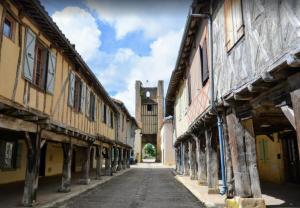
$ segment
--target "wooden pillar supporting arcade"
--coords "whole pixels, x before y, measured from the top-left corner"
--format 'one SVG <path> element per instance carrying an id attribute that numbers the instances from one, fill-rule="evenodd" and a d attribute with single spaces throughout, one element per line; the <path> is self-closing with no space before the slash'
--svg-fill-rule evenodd
<path id="1" fill-rule="evenodd" d="M 105 154 L 106 152 L 105 156 L 106 154 L 105 161 L 105 175 L 110 176 L 114 175 L 112 173 L 112 153 L 113 147 L 108 147 L 110 148 L 105 148 L 106 151 Z"/>
<path id="2" fill-rule="evenodd" d="M 61 185 L 58 191 L 60 192 L 64 192 L 64 193 L 72 191 L 71 190 L 71 172 L 72 158 L 73 144 L 69 143 L 62 143 L 63 155 L 63 159 L 62 178 Z"/>
<path id="3" fill-rule="evenodd" d="M 294 112 L 295 124 L 297 136 L 298 149 L 299 157 L 300 159 L 300 89 L 298 89 L 290 93 L 291 96 L 292 104 Z"/>
<path id="4" fill-rule="evenodd" d="M 189 172 L 191 180 L 195 180 L 196 178 L 196 155 L 195 155 L 196 153 L 194 141 L 191 138 L 188 142 L 189 148 L 189 161 L 190 167 Z"/>
<path id="5" fill-rule="evenodd" d="M 257 198 L 261 198 L 261 192 L 258 172 L 257 168 L 255 138 L 252 120 L 250 119 L 240 122 L 235 113 L 233 112 L 226 116 L 228 128 L 229 141 L 231 150 L 232 167 L 233 167 L 234 176 L 235 194 L 240 197 L 247 198 L 252 197 Z"/>
<path id="6" fill-rule="evenodd" d="M 176 166 L 176 172 L 179 173 L 180 173 L 180 147 L 178 144 L 175 148 L 175 152 Z"/>
<path id="7" fill-rule="evenodd" d="M 38 131 L 38 133 L 30 135 L 29 134 L 28 132 L 25 132 L 25 136 L 26 142 L 28 148 L 27 157 L 27 165 L 25 179 L 24 191 L 23 193 L 22 204 L 25 206 L 32 206 L 35 204 L 36 200 L 38 184 L 39 172 L 39 167 L 41 143 L 40 131 Z"/>
<path id="8" fill-rule="evenodd" d="M 101 173 L 102 165 L 102 157 L 103 159 L 102 152 L 102 145 L 98 146 L 96 146 L 96 179 L 99 179 L 97 180 L 101 179 L 101 177 L 102 171 Z"/>
<path id="9" fill-rule="evenodd" d="M 127 151 L 127 168 L 130 168 L 130 161 L 131 151 L 129 148 Z"/>
<path id="10" fill-rule="evenodd" d="M 205 130 L 206 146 L 206 157 L 207 163 L 206 161 L 207 167 L 207 178 L 208 194 L 214 194 L 219 193 L 218 172 L 218 163 L 217 148 L 215 142 L 215 135 L 212 129 L 207 129 Z"/>
<path id="11" fill-rule="evenodd" d="M 87 147 L 85 149 L 85 153 L 83 162 L 82 171 L 82 175 L 80 181 L 81 184 L 85 184 L 86 185 L 90 183 L 90 158 L 92 145 L 89 143 Z"/>
<path id="12" fill-rule="evenodd" d="M 196 160 L 198 165 L 197 166 L 197 177 L 199 185 L 206 185 L 207 183 L 207 172 L 206 159 L 206 155 L 205 148 L 206 142 L 205 138 L 198 137 L 194 135 L 193 135 L 196 145 Z"/>
<path id="13" fill-rule="evenodd" d="M 225 114 L 222 115 L 223 125 L 223 136 L 225 151 L 224 149 L 225 154 L 226 174 L 227 192 L 227 198 L 232 198 L 234 195 L 234 184 L 232 164 L 230 149 L 229 140 L 227 123 Z"/>
<path id="14" fill-rule="evenodd" d="M 184 174 L 185 161 L 184 156 L 185 158 L 184 150 L 185 152 L 184 144 L 182 141 L 180 144 L 180 174 L 184 175 L 182 174 Z"/>
<path id="15" fill-rule="evenodd" d="M 184 167 L 183 175 L 188 176 L 189 174 L 189 159 L 188 155 L 189 157 L 188 153 L 189 154 L 188 144 L 186 141 L 184 144 L 183 142 L 183 147 L 184 161 L 184 165 L 183 169 Z"/>

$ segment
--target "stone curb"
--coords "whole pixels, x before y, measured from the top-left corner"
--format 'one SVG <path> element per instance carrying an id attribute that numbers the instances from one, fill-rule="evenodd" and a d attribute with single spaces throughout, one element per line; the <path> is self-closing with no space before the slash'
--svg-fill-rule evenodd
<path id="1" fill-rule="evenodd" d="M 198 196 L 195 192 L 188 187 L 177 177 L 178 173 L 177 174 L 175 170 L 172 170 L 172 174 L 174 175 L 176 180 L 180 183 L 191 193 L 201 202 L 207 207 L 210 208 L 219 208 L 224 206 L 219 206 L 214 203 L 215 202 L 205 201 Z"/>
<path id="2" fill-rule="evenodd" d="M 58 207 L 58 204 L 63 203 L 71 199 L 72 198 L 77 196 L 85 192 L 93 189 L 100 185 L 105 183 L 113 178 L 121 175 L 132 170 L 131 168 L 124 170 L 121 172 L 113 173 L 115 174 L 111 177 L 103 179 L 98 182 L 88 186 L 85 189 L 72 192 L 72 190 L 70 193 L 65 196 L 63 196 L 55 200 L 50 202 L 46 202 L 46 203 L 35 206 L 33 207 L 38 208 L 45 208 Z"/>

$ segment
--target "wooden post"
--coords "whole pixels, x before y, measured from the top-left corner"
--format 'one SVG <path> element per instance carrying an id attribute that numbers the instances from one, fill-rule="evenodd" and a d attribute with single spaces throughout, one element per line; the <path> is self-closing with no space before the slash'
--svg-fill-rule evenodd
<path id="1" fill-rule="evenodd" d="M 127 151 L 127 168 L 130 168 L 130 163 L 131 151 L 129 148 Z"/>
<path id="2" fill-rule="evenodd" d="M 38 131 L 35 135 L 31 134 L 30 136 L 28 132 L 25 132 L 25 136 L 26 142 L 28 148 L 27 155 L 27 165 L 25 179 L 24 191 L 23 193 L 22 204 L 25 206 L 32 206 L 35 204 L 36 200 L 38 184 L 39 172 L 40 151 L 41 139 L 40 134 L 41 136 L 39 129 Z"/>
<path id="3" fill-rule="evenodd" d="M 255 135 L 253 127 L 253 120 L 251 119 L 247 119 L 242 122 L 243 125 L 245 129 L 244 133 L 246 152 L 246 163 L 248 167 L 250 177 L 251 185 L 252 196 L 255 198 L 261 198 L 261 192 L 259 176 L 257 165 L 256 148 Z"/>
<path id="4" fill-rule="evenodd" d="M 125 163 L 124 150 L 123 148 L 120 149 L 121 163 L 121 168 L 124 169 L 125 169 Z"/>
<path id="5" fill-rule="evenodd" d="M 227 190 L 227 198 L 233 198 L 234 194 L 234 184 L 232 164 L 230 149 L 229 140 L 227 123 L 226 122 L 226 118 L 225 114 L 222 115 L 223 119 L 223 136 L 225 151 L 226 176 Z"/>
<path id="6" fill-rule="evenodd" d="M 206 155 L 205 148 L 206 140 L 203 138 L 193 135 L 194 139 L 196 143 L 196 158 L 198 166 L 197 175 L 197 177 L 199 185 L 206 185 L 207 183 L 207 174 L 206 159 Z"/>
<path id="7" fill-rule="evenodd" d="M 189 151 L 188 147 L 188 143 L 183 143 L 184 151 L 184 170 L 183 175 L 188 176 L 189 174 L 189 159 L 188 155 Z"/>
<path id="8" fill-rule="evenodd" d="M 215 142 L 215 134 L 213 134 L 212 129 L 206 129 L 205 132 L 206 144 L 206 148 L 207 172 L 207 178 L 208 194 L 214 194 L 219 193 L 218 182 L 218 163 L 217 150 Z"/>
<path id="9" fill-rule="evenodd" d="M 96 179 L 100 180 L 101 178 L 102 161 L 102 145 L 98 146 L 96 148 Z"/>
<path id="10" fill-rule="evenodd" d="M 191 180 L 195 180 L 196 178 L 196 164 L 195 151 L 194 142 L 191 138 L 188 142 L 189 148 L 189 161 L 190 167 L 189 171 Z"/>
<path id="11" fill-rule="evenodd" d="M 71 172 L 72 158 L 73 144 L 69 143 L 62 143 L 63 155 L 63 168 L 61 185 L 58 191 L 63 193 L 70 192 L 71 190 Z"/>
<path id="12" fill-rule="evenodd" d="M 80 183 L 86 185 L 90 183 L 90 157 L 92 145 L 89 142 L 88 145 L 85 149 L 85 152 L 82 169 L 82 176 L 80 180 Z"/>
<path id="13" fill-rule="evenodd" d="M 246 157 L 245 148 L 246 148 L 244 144 L 245 140 L 244 133 L 244 129 L 243 127 L 236 116 L 235 113 L 232 113 L 226 116 L 226 117 L 228 128 L 229 143 L 230 147 L 232 161 L 232 165 L 234 174 L 234 178 L 235 190 L 236 195 L 242 197 L 250 197 L 252 196 L 250 176 L 246 162 Z"/>
<path id="14" fill-rule="evenodd" d="M 298 147 L 299 159 L 300 157 L 300 89 L 294 90 L 296 91 L 291 92 L 291 97 L 294 113 L 295 123 L 297 136 L 298 142 Z"/>
<path id="15" fill-rule="evenodd" d="M 176 165 L 175 170 L 178 174 L 179 172 L 179 148 L 177 145 L 175 148 L 175 157 Z"/>
<path id="16" fill-rule="evenodd" d="M 185 148 L 183 142 L 181 142 L 181 146 L 180 157 L 181 162 L 180 165 L 180 174 L 184 175 L 182 174 L 184 174 L 185 159 L 184 158 L 185 156 L 184 151 L 185 153 Z"/>
<path id="17" fill-rule="evenodd" d="M 108 148 L 106 148 L 106 152 L 105 163 L 105 173 L 107 176 L 111 176 L 113 175 L 112 172 L 112 159 L 111 161 L 112 153 L 112 149 L 114 148 L 110 147 Z"/>

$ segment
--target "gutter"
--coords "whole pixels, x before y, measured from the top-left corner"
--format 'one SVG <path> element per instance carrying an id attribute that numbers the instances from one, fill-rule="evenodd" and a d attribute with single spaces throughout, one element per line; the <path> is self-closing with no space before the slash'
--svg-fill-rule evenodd
<path id="1" fill-rule="evenodd" d="M 224 148 L 223 133 L 223 124 L 221 116 L 218 113 L 215 107 L 214 85 L 214 77 L 213 56 L 213 41 L 212 20 L 212 15 L 207 13 L 201 13 L 197 14 L 190 14 L 190 17 L 207 19 L 208 21 L 208 36 L 209 40 L 210 56 L 210 70 L 211 100 L 211 105 L 210 109 L 212 112 L 216 112 L 217 116 L 218 135 L 220 148 L 221 169 L 222 179 L 222 185 L 220 190 L 220 194 L 223 195 L 226 193 L 227 188 L 226 183 L 225 162 Z"/>

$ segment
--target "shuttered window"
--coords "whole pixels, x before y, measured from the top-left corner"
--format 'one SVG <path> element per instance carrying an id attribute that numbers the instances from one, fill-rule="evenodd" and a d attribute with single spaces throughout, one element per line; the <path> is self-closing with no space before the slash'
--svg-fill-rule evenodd
<path id="1" fill-rule="evenodd" d="M 103 123 L 106 123 L 107 121 L 107 107 L 103 102 Z"/>
<path id="2" fill-rule="evenodd" d="M 225 0 L 224 5 L 225 25 L 226 42 L 225 44 L 227 51 L 230 51 L 233 46 L 239 41 L 244 34 L 243 11 L 242 13 L 242 0 Z"/>
<path id="3" fill-rule="evenodd" d="M 96 102 L 95 95 L 92 93 L 90 93 L 90 97 L 89 101 L 90 99 L 89 110 L 89 117 L 91 121 L 95 121 L 96 119 Z"/>
<path id="4" fill-rule="evenodd" d="M 188 87 L 187 85 L 188 89 L 188 104 L 190 105 L 192 101 L 191 92 L 191 76 L 189 73 L 188 76 L 187 83 Z"/>
<path id="5" fill-rule="evenodd" d="M 114 128 L 114 115 L 112 111 L 110 111 L 110 119 L 111 117 L 110 122 L 110 127 L 113 128 Z"/>
<path id="6" fill-rule="evenodd" d="M 209 69 L 208 64 L 207 47 L 207 42 L 206 38 L 205 38 L 202 44 L 199 49 L 200 53 L 201 65 L 201 74 L 202 86 L 204 86 L 209 78 Z"/>
<path id="7" fill-rule="evenodd" d="M 82 83 L 79 77 L 77 75 L 75 78 L 75 85 L 74 100 L 74 109 L 76 112 L 80 112 L 81 104 L 82 88 Z"/>
<path id="8" fill-rule="evenodd" d="M 55 73 L 56 63 L 56 56 L 53 52 L 49 51 L 48 56 L 48 62 L 47 79 L 46 90 L 47 92 L 52 94 L 54 90 Z"/>
<path id="9" fill-rule="evenodd" d="M 46 81 L 47 69 L 47 62 L 48 52 L 47 50 L 41 43 L 37 42 L 36 47 L 36 56 L 35 60 L 36 60 L 35 64 L 34 73 L 34 77 L 33 84 L 37 86 L 39 88 L 43 90 L 45 89 L 46 85 L 45 86 Z"/>
<path id="10" fill-rule="evenodd" d="M 36 35 L 27 27 L 26 34 L 26 38 L 24 58 L 23 73 L 24 78 L 30 82 L 37 87 L 37 88 L 52 94 L 54 92 L 55 78 L 56 60 L 56 56 L 53 52 L 49 50 L 44 46 L 36 39 Z"/>
<path id="11" fill-rule="evenodd" d="M 71 72 L 69 78 L 69 90 L 68 105 L 71 107 L 75 106 L 74 105 L 74 98 L 75 82 L 75 76 L 74 72 Z"/>
<path id="12" fill-rule="evenodd" d="M 24 65 L 23 72 L 24 78 L 31 82 L 33 81 L 34 62 L 35 52 L 36 39 L 36 35 L 29 29 L 27 29 L 26 36 L 26 40 L 25 51 L 24 56 L 25 54 L 24 61 Z"/>
<path id="13" fill-rule="evenodd" d="M 85 113 L 86 96 L 86 85 L 83 81 L 82 84 L 81 97 L 81 101 L 80 105 L 81 103 L 80 112 Z"/>
<path id="14" fill-rule="evenodd" d="M 13 42 L 15 38 L 15 33 L 16 23 L 14 19 L 9 15 L 7 13 L 7 15 L 4 20 L 3 27 L 3 35 L 12 40 Z"/>

